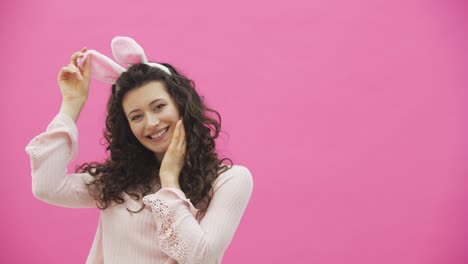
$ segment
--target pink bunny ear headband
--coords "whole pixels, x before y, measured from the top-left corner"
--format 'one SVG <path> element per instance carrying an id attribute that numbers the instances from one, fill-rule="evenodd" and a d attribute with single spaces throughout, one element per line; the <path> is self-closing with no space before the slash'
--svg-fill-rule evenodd
<path id="1" fill-rule="evenodd" d="M 133 38 L 118 36 L 113 38 L 111 44 L 112 52 L 114 57 L 118 63 L 115 62 L 111 59 L 95 50 L 87 50 L 82 57 L 78 58 L 77 63 L 82 68 L 87 57 L 91 53 L 92 57 L 90 68 L 91 76 L 96 79 L 103 82 L 114 84 L 120 76 L 120 75 L 127 70 L 117 63 L 129 66 L 140 63 L 144 63 L 151 66 L 156 67 L 171 75 L 170 70 L 162 64 L 148 62 L 143 49 Z"/>

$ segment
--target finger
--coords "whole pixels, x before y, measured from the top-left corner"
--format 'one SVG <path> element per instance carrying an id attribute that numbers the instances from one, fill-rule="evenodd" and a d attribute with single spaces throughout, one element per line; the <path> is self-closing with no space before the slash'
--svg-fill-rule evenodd
<path id="1" fill-rule="evenodd" d="M 182 120 L 179 120 L 180 123 L 179 132 L 180 133 L 178 145 L 179 148 L 182 149 L 184 148 L 184 143 L 186 143 L 186 139 L 185 128 Z"/>
<path id="2" fill-rule="evenodd" d="M 75 74 L 77 73 L 77 70 L 73 68 L 68 66 L 64 66 L 64 68 L 63 66 L 60 72 L 62 75 L 62 73 Z"/>
<path id="3" fill-rule="evenodd" d="M 78 58 L 83 56 L 83 53 L 81 52 L 76 52 L 71 56 L 70 63 L 70 64 L 77 65 L 77 60 Z"/>
<path id="4" fill-rule="evenodd" d="M 89 78 L 90 74 L 90 66 L 92 58 L 92 55 L 90 54 L 89 53 L 84 64 L 83 71 L 82 75 L 86 78 Z"/>
<path id="5" fill-rule="evenodd" d="M 71 65 L 65 66 L 67 67 L 62 67 L 60 75 L 64 75 L 62 74 L 69 75 L 73 75 L 77 78 L 81 80 L 82 78 L 82 76 L 78 69 L 73 65 L 69 64 Z"/>
<path id="6" fill-rule="evenodd" d="M 186 141 L 183 141 L 181 148 L 183 148 L 181 150 L 183 154 L 184 156 L 186 152 L 186 145 L 187 145 Z"/>
<path id="7" fill-rule="evenodd" d="M 69 67 L 73 69 L 76 73 L 77 78 L 81 80 L 82 78 L 83 80 L 83 75 L 82 75 L 80 70 L 77 66 L 70 64 Z"/>
<path id="8" fill-rule="evenodd" d="M 58 81 L 67 80 L 75 77 L 71 77 L 75 75 L 75 74 L 73 70 L 62 68 L 59 73 L 57 77 L 57 79 Z"/>
<path id="9" fill-rule="evenodd" d="M 62 67 L 59 72 L 58 77 L 57 75 L 57 80 L 59 80 L 68 79 L 68 76 L 74 74 L 71 70 L 66 67 Z"/>
<path id="10" fill-rule="evenodd" d="M 180 135 L 180 130 L 179 132 L 180 124 L 180 119 L 176 124 L 174 131 L 169 148 L 173 149 L 177 147 Z"/>

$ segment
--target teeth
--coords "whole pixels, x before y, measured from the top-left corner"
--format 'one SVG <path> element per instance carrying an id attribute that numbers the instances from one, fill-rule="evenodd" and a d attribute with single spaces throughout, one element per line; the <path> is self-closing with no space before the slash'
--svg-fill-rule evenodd
<path id="1" fill-rule="evenodd" d="M 156 134 L 149 136 L 153 139 L 154 139 L 161 136 L 166 133 L 168 129 L 166 127 L 166 129 Z"/>

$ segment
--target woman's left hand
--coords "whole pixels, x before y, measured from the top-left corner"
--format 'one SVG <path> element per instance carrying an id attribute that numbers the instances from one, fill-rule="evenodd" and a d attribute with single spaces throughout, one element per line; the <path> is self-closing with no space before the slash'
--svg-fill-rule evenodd
<path id="1" fill-rule="evenodd" d="M 186 141 L 185 131 L 182 120 L 179 120 L 176 125 L 170 144 L 167 150 L 161 163 L 160 172 L 161 188 L 167 188 L 171 187 L 180 189 L 179 180 L 180 173 L 185 163 Z"/>

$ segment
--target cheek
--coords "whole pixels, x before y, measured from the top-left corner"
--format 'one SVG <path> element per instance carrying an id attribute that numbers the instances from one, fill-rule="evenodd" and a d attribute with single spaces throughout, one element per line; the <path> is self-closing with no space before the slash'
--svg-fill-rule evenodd
<path id="1" fill-rule="evenodd" d="M 174 114 L 172 117 L 172 120 L 175 125 L 179 119 L 180 121 L 180 116 L 178 114 Z"/>
<path id="2" fill-rule="evenodd" d="M 173 121 L 174 119 L 176 123 L 180 118 L 180 115 L 178 110 L 176 109 L 178 108 L 173 107 L 170 112 L 170 116 Z"/>
<path id="3" fill-rule="evenodd" d="M 137 137 L 138 138 L 140 133 L 140 129 L 138 125 L 130 124 L 130 128 L 135 137 Z"/>

